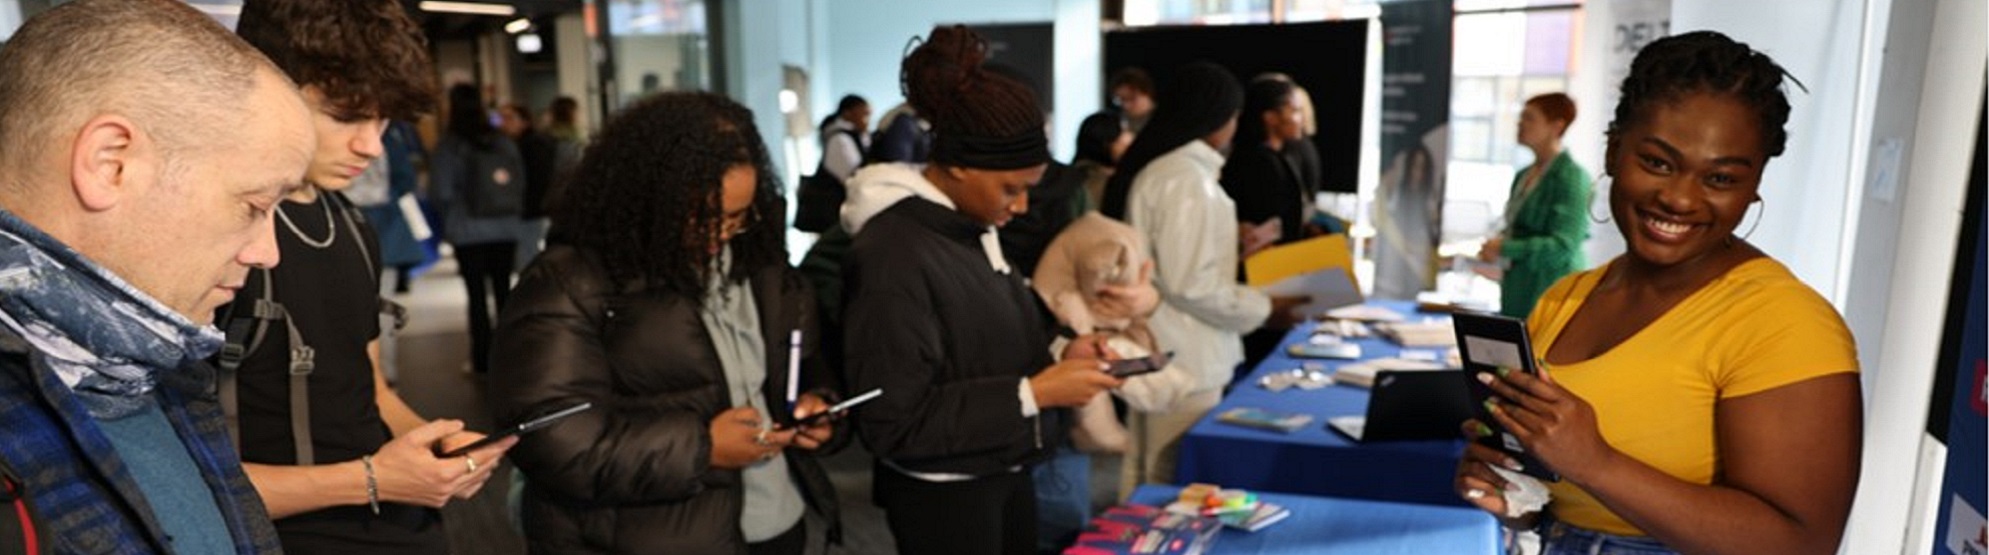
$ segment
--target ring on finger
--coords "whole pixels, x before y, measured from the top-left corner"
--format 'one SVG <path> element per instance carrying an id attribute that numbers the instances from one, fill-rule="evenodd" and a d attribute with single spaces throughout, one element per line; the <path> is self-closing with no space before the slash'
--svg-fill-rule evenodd
<path id="1" fill-rule="evenodd" d="M 473 457 L 469 457 L 465 456 L 464 460 L 469 473 L 474 473 L 478 471 L 478 465 Z"/>
<path id="2" fill-rule="evenodd" d="M 759 446 L 768 446 L 767 435 L 769 430 L 762 427 L 754 437 L 754 443 Z"/>

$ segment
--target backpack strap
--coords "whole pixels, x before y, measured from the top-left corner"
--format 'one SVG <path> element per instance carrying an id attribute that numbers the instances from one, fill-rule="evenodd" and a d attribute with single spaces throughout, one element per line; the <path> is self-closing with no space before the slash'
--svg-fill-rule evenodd
<path id="1" fill-rule="evenodd" d="M 261 274 L 262 292 L 253 302 L 247 314 L 231 314 L 226 333 L 227 341 L 220 356 L 219 397 L 232 439 L 240 446 L 239 400 L 238 386 L 240 366 L 247 356 L 260 347 L 272 322 L 281 321 L 286 329 L 290 343 L 288 365 L 291 424 L 294 451 L 298 465 L 314 464 L 315 458 L 310 423 L 308 379 L 315 366 L 315 350 L 307 344 L 281 304 L 274 301 L 270 270 L 258 269 Z"/>
<path id="2" fill-rule="evenodd" d="M 240 448 L 239 400 L 238 389 L 239 368 L 248 355 L 258 349 L 263 341 L 270 323 L 277 320 L 287 320 L 285 308 L 273 301 L 272 275 L 268 268 L 257 268 L 262 287 L 260 297 L 248 300 L 246 311 L 242 300 L 229 304 L 218 321 L 222 322 L 226 340 L 218 358 L 218 394 L 231 439 Z"/>
<path id="3" fill-rule="evenodd" d="M 283 321 L 287 329 L 291 346 L 288 366 L 291 426 L 296 465 L 315 465 L 314 446 L 310 421 L 310 401 L 308 379 L 315 367 L 315 350 L 304 342 L 302 336 L 294 324 L 293 319 L 285 317 Z"/>
<path id="4" fill-rule="evenodd" d="M 323 193 L 336 207 L 351 230 L 362 253 L 362 258 L 366 262 L 375 290 L 380 288 L 380 270 L 363 235 L 359 233 L 360 222 L 364 221 L 364 215 L 341 193 L 328 191 Z M 378 299 L 380 314 L 392 317 L 393 321 L 392 331 L 401 331 L 407 323 L 407 311 L 404 306 L 381 295 Z"/>

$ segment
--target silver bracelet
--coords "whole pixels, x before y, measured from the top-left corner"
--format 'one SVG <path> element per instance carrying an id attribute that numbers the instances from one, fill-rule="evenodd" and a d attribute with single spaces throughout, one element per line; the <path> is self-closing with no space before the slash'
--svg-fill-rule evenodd
<path id="1" fill-rule="evenodd" d="M 374 468 L 371 459 L 371 455 L 363 455 L 361 460 L 364 468 L 366 485 L 366 490 L 369 507 L 374 515 L 380 515 L 380 510 L 377 481 Z"/>

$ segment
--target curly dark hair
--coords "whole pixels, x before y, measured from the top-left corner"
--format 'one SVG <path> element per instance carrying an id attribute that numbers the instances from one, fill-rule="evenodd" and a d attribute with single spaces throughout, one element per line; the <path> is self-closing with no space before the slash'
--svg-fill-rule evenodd
<path id="1" fill-rule="evenodd" d="M 731 239 L 732 261 L 725 278 L 740 283 L 754 270 L 787 261 L 783 232 L 785 209 L 781 189 L 750 110 L 721 95 L 702 92 L 666 92 L 637 102 L 609 121 L 588 146 L 572 176 L 564 201 L 552 215 L 553 223 L 573 246 L 598 254 L 612 279 L 623 285 L 639 281 L 650 287 L 701 301 L 706 290 L 706 276 L 713 257 L 706 249 L 708 238 L 716 236 L 724 218 L 721 203 L 723 175 L 731 168 L 748 164 L 757 172 L 756 189 L 750 210 L 759 217 Z"/>
<path id="2" fill-rule="evenodd" d="M 1785 78 L 1801 89 L 1802 84 L 1768 56 L 1717 32 L 1697 31 L 1668 37 L 1651 42 L 1638 52 L 1620 89 L 1621 96 L 1606 133 L 1613 138 L 1627 128 L 1644 122 L 1654 105 L 1675 101 L 1689 93 L 1714 93 L 1728 95 L 1753 109 L 1757 114 L 1765 152 L 1770 159 L 1783 153 L 1788 139 L 1786 124 L 1792 107 L 1781 85 Z"/>
<path id="3" fill-rule="evenodd" d="M 433 110 L 439 87 L 434 78 L 423 32 L 397 0 L 246 0 L 235 32 L 260 50 L 300 86 L 315 86 L 323 93 L 336 118 L 354 120 L 377 116 L 410 121 Z"/>

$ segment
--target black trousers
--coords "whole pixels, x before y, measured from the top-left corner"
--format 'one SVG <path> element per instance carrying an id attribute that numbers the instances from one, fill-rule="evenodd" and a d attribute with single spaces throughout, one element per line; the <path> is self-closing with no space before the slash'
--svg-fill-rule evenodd
<path id="1" fill-rule="evenodd" d="M 509 292 L 516 246 L 514 242 L 456 245 L 454 250 L 461 276 L 465 283 L 469 298 L 469 329 L 471 340 L 471 357 L 473 370 L 480 374 L 488 372 L 489 346 L 496 314 L 502 310 Z"/>
<path id="2" fill-rule="evenodd" d="M 885 511 L 889 527 L 901 555 L 1030 555 L 1035 553 L 1037 524 L 1034 484 L 1028 471 L 1000 475 L 959 482 L 924 482 L 880 465 L 874 471 L 875 499 Z"/>

